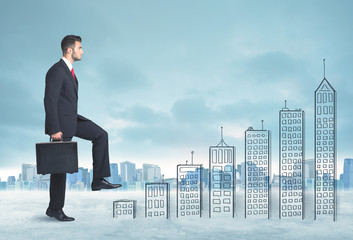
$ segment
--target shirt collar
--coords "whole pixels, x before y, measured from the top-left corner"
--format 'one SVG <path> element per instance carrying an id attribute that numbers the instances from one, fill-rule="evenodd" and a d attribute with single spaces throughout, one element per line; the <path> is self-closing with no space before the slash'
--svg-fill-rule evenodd
<path id="1" fill-rule="evenodd" d="M 73 67 L 70 61 L 64 57 L 60 58 L 65 62 L 70 71 L 71 71 Z"/>

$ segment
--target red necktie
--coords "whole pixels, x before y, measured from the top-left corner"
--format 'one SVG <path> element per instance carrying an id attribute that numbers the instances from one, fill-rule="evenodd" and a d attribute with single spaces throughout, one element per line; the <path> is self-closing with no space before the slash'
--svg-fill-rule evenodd
<path id="1" fill-rule="evenodd" d="M 75 75 L 74 70 L 72 67 L 71 72 L 74 79 L 75 79 Z"/>

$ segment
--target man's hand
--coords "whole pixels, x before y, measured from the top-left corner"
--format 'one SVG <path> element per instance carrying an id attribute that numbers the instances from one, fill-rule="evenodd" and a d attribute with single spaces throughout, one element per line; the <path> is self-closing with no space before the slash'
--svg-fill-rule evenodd
<path id="1" fill-rule="evenodd" d="M 61 131 L 57 133 L 51 135 L 52 140 L 62 140 L 62 135 L 63 135 Z"/>

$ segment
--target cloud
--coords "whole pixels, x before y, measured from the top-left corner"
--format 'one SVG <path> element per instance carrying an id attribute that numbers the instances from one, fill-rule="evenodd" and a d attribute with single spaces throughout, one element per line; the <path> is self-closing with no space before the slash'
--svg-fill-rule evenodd
<path id="1" fill-rule="evenodd" d="M 244 75 L 251 76 L 251 79 L 259 81 L 266 80 L 271 80 L 271 84 L 284 79 L 289 78 L 294 78 L 301 77 L 306 70 L 305 63 L 304 61 L 294 58 L 283 52 L 275 52 L 271 51 L 266 53 L 250 57 L 245 61 L 237 63 L 239 71 Z"/>
<path id="2" fill-rule="evenodd" d="M 206 105 L 204 100 L 199 98 L 195 99 L 189 98 L 190 99 L 185 99 L 177 100 L 174 104 L 171 109 L 171 112 L 176 121 L 179 121 L 183 123 L 189 123 L 193 124 L 208 123 L 213 121 L 218 118 L 217 117 L 218 113 L 214 110 Z"/>
<path id="3" fill-rule="evenodd" d="M 235 79 L 239 79 L 240 84 L 245 83 L 249 90 L 252 89 L 259 88 L 263 91 L 268 90 L 277 91 L 280 89 L 288 90 L 292 92 L 298 91 L 299 92 L 303 89 L 308 88 L 308 79 L 312 79 L 313 84 L 315 80 L 308 70 L 309 66 L 308 62 L 301 59 L 298 59 L 286 53 L 277 51 L 271 51 L 264 53 L 258 54 L 251 56 L 234 59 L 232 75 Z"/>
<path id="4" fill-rule="evenodd" d="M 170 118 L 169 114 L 161 111 L 155 110 L 147 106 L 135 105 L 124 112 L 120 114 L 128 119 L 129 119 L 148 125 L 161 125 L 159 124 L 167 121 L 171 119 Z"/>
<path id="5" fill-rule="evenodd" d="M 2 114 L 0 120 L 0 124 L 4 127 L 9 127 L 7 128 L 16 127 L 24 128 L 33 127 L 39 127 L 42 122 L 44 127 L 44 107 L 43 102 L 40 102 L 38 98 L 33 95 L 32 89 L 28 87 L 29 83 L 23 83 L 19 81 L 15 81 L 14 79 L 4 79 L 0 84 L 0 97 L 1 95 L 0 109 L 2 110 Z"/>
<path id="6" fill-rule="evenodd" d="M 101 61 L 103 64 L 96 68 L 97 73 L 98 77 L 97 78 L 99 85 L 103 92 L 111 94 L 121 94 L 126 92 L 133 91 L 139 89 L 144 89 L 152 86 L 151 82 L 145 74 L 138 69 L 132 65 L 126 63 L 120 62 L 116 62 L 116 60 L 112 60 L 108 61 Z"/>
<path id="7" fill-rule="evenodd" d="M 197 145 L 208 145 L 214 141 L 210 140 L 215 136 L 219 136 L 220 126 L 224 126 L 224 135 L 242 141 L 244 132 L 249 126 L 253 126 L 256 130 L 261 128 L 261 120 L 264 119 L 266 129 L 277 128 L 278 114 L 279 110 L 274 108 L 270 103 L 264 102 L 260 105 L 247 101 L 231 104 L 218 106 L 214 108 L 207 105 L 203 98 L 185 98 L 176 100 L 169 110 L 163 111 L 152 109 L 151 107 L 138 105 L 114 112 L 110 117 L 109 124 L 105 124 L 110 130 L 112 136 L 118 138 L 118 142 L 126 146 L 132 143 L 146 147 L 159 146 L 164 148 L 183 147 L 189 146 L 197 143 Z"/>
<path id="8" fill-rule="evenodd" d="M 181 99 L 176 101 L 170 109 L 166 111 L 156 110 L 147 106 L 137 105 L 121 110 L 117 110 L 110 115 L 111 123 L 117 123 L 116 127 L 110 128 L 111 135 L 117 137 L 122 145 L 127 146 L 132 143 L 137 144 L 141 147 L 148 148 L 154 146 L 159 146 L 163 148 L 171 148 L 185 146 L 198 142 L 204 142 L 210 131 L 206 126 L 217 116 L 213 110 L 205 105 L 203 99 Z M 118 123 L 122 123 L 119 128 Z"/>

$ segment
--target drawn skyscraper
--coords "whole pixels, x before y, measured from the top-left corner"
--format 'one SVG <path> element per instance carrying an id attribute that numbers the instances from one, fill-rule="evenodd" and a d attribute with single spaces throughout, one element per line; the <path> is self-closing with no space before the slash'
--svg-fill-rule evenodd
<path id="1" fill-rule="evenodd" d="M 170 184 L 166 183 L 161 182 L 163 183 L 146 183 L 145 188 L 145 217 L 147 218 L 152 217 L 156 217 L 169 218 L 169 211 L 170 192 L 169 185 Z"/>
<path id="2" fill-rule="evenodd" d="M 202 193 L 201 176 L 202 164 L 193 164 L 193 155 L 191 164 L 181 164 L 177 165 L 177 217 L 192 216 L 196 216 L 201 217 L 202 211 Z"/>
<path id="3" fill-rule="evenodd" d="M 220 143 L 216 146 L 211 146 L 209 149 L 209 217 L 220 216 L 227 216 L 234 217 L 235 209 L 235 165 L 235 146 L 229 146 L 224 142 L 223 137 L 223 129 L 222 127 L 221 139 Z"/>
<path id="4" fill-rule="evenodd" d="M 298 217 L 303 218 L 303 171 L 304 149 L 304 113 L 301 109 L 291 110 L 285 106 L 279 113 L 279 162 L 280 184 L 279 195 L 280 199 L 279 204 L 279 218 Z"/>
<path id="5" fill-rule="evenodd" d="M 251 126 L 245 132 L 245 176 L 245 218 L 250 217 L 270 217 L 269 213 L 270 199 L 269 181 L 270 171 L 270 130 L 254 130 Z"/>
<path id="6" fill-rule="evenodd" d="M 336 192 L 335 188 L 336 170 L 336 92 L 326 78 L 324 73 L 324 78 L 318 87 L 315 92 L 315 208 L 314 219 L 324 216 L 332 216 L 334 221 L 336 220 Z"/>

